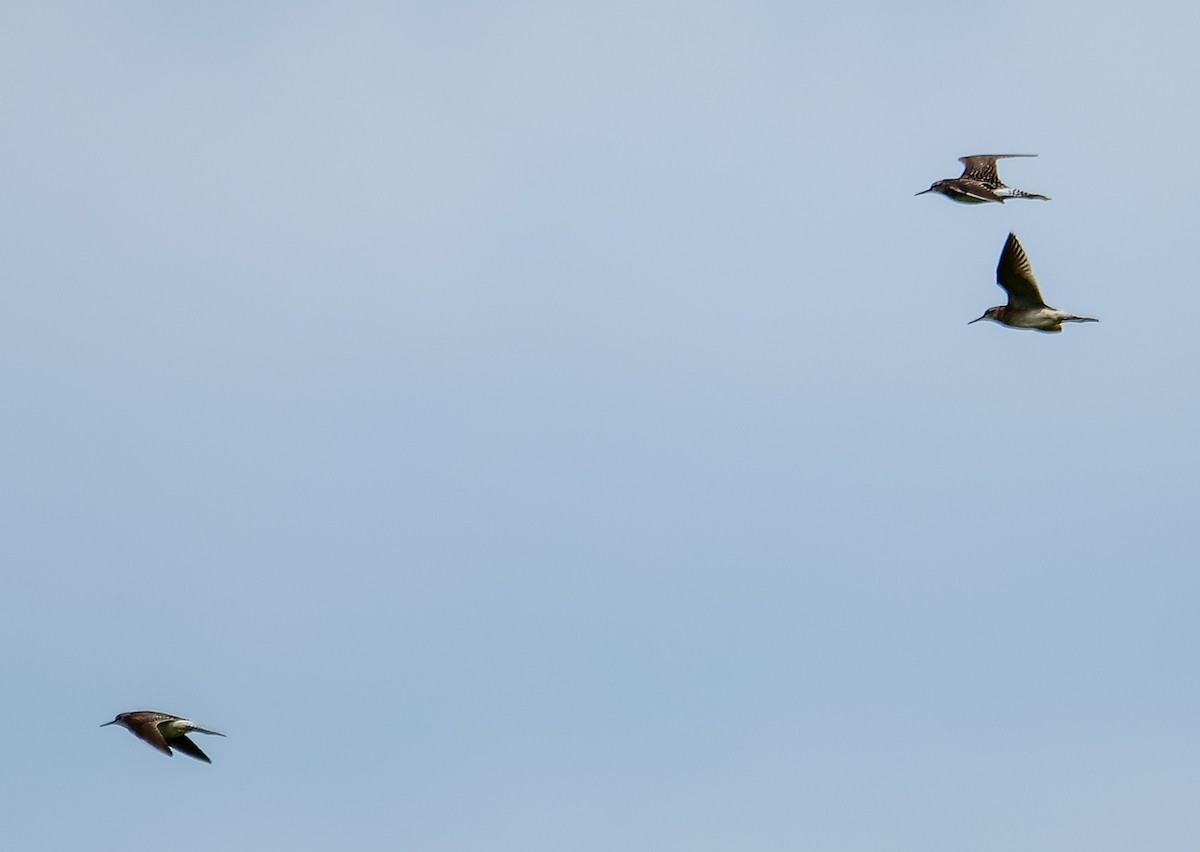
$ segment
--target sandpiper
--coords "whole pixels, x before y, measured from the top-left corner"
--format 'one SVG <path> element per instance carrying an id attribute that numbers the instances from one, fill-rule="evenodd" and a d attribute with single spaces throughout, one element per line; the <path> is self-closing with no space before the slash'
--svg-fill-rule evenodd
<path id="1" fill-rule="evenodd" d="M 1006 198 L 1024 198 L 1050 200 L 1047 196 L 1010 188 L 1000 181 L 996 166 L 997 159 L 1023 157 L 1036 157 L 1036 154 L 991 154 L 959 157 L 959 161 L 965 165 L 961 177 L 936 181 L 926 190 L 915 195 L 938 192 L 953 200 L 964 203 L 1004 202 Z"/>
<path id="2" fill-rule="evenodd" d="M 118 714 L 114 720 L 104 724 L 100 727 L 117 724 L 125 727 L 136 736 L 171 757 L 174 748 L 194 758 L 212 764 L 207 755 L 186 736 L 190 732 L 221 736 L 226 736 L 218 732 L 201 728 L 192 721 L 168 714 L 152 711 L 135 711 Z"/>
<path id="3" fill-rule="evenodd" d="M 989 308 L 984 314 L 968 324 L 987 319 L 1015 328 L 1028 328 L 1046 332 L 1062 332 L 1062 322 L 1099 322 L 1095 318 L 1072 315 L 1046 305 L 1041 294 L 1026 254 L 1015 234 L 1010 233 L 1001 254 L 997 268 L 997 282 L 1008 294 L 1008 305 Z"/>

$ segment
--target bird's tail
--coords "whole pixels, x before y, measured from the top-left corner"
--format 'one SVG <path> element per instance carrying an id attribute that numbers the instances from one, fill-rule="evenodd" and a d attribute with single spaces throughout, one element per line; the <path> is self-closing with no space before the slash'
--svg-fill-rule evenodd
<path id="1" fill-rule="evenodd" d="M 189 730 L 189 733 L 195 732 L 200 733 L 225 737 L 226 735 L 220 732 L 215 731 L 201 728 L 199 727 L 194 727 Z"/>
<path id="2" fill-rule="evenodd" d="M 1079 322 L 1096 322 L 1100 321 L 1096 318 L 1077 316 L 1070 316 L 1062 317 L 1062 321 Z"/>
<path id="3" fill-rule="evenodd" d="M 1009 189 L 1007 193 L 1008 197 L 1042 200 L 1050 200 L 1049 196 L 1029 192 L 1017 189 Z"/>

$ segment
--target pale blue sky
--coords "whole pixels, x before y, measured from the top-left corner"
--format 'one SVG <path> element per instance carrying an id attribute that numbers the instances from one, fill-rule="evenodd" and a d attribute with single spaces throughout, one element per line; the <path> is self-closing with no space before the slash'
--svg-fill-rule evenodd
<path id="1" fill-rule="evenodd" d="M 1192 850 L 1200 833 L 1195 520 L 1197 469 L 1195 197 L 1186 184 L 1198 126 L 1191 104 L 1200 72 L 1192 4 L 948 3 L 85 3 L 39 2 L 0 7 L 0 265 L 0 502 L 3 846 L 25 850 L 361 850 L 973 852 Z M 1050 304 L 1102 320 L 1048 336 L 967 322 L 1004 299 L 993 274 L 1007 232 L 1018 232 Z M 914 193 L 959 171 L 958 155 L 1034 151 L 1040 158 L 1002 163 L 1005 181 L 1055 200 L 969 207 Z M 164 757 L 103 721 L 143 707 L 181 714 L 229 735 L 199 740 L 214 764 Z"/>

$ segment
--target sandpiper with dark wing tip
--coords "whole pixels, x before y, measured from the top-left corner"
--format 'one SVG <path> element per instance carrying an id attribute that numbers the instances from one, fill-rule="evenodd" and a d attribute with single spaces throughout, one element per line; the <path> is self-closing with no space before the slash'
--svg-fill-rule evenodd
<path id="1" fill-rule="evenodd" d="M 916 195 L 936 192 L 956 201 L 969 204 L 992 202 L 1002 203 L 1008 198 L 1023 198 L 1049 200 L 1047 196 L 1010 188 L 1000 181 L 996 166 L 997 159 L 1025 157 L 1036 157 L 1036 154 L 992 154 L 988 155 L 972 155 L 960 157 L 959 161 L 965 165 L 961 177 L 936 181 L 926 190 L 916 193 Z"/>
<path id="2" fill-rule="evenodd" d="M 1044 301 L 1025 252 L 1015 235 L 1010 233 L 1001 254 L 997 268 L 997 282 L 1008 294 L 1008 305 L 989 308 L 984 314 L 968 324 L 987 319 L 1015 328 L 1027 328 L 1047 332 L 1061 332 L 1063 322 L 1099 322 L 1094 318 L 1073 315 L 1048 306 Z"/>
<path id="3" fill-rule="evenodd" d="M 135 711 L 119 714 L 111 722 L 105 723 L 100 727 L 116 724 L 126 727 L 130 732 L 150 745 L 170 756 L 173 748 L 192 757 L 207 763 L 212 763 L 207 755 L 185 735 L 194 732 L 224 737 L 222 733 L 201 728 L 192 721 L 175 716 L 153 711 Z"/>

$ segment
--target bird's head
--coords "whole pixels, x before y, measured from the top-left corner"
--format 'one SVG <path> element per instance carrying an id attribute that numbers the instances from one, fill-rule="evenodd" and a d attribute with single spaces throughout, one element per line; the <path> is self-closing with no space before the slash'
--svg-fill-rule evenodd
<path id="1" fill-rule="evenodd" d="M 987 309 L 983 315 L 967 323 L 971 324 L 987 319 L 995 321 L 1000 321 L 999 318 L 1003 310 L 1003 306 L 998 306 Z"/>

